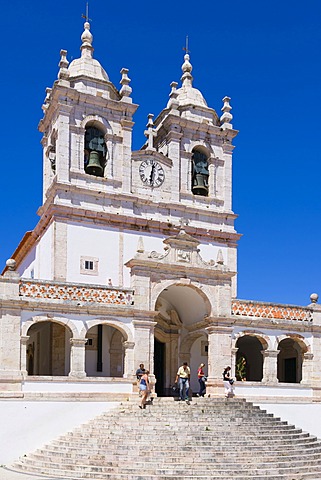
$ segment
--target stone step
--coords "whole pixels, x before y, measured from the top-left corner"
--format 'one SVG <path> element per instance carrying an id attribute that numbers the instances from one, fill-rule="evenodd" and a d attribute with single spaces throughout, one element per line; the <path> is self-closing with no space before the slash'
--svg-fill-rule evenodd
<path id="1" fill-rule="evenodd" d="M 150 458 L 146 457 L 142 458 L 137 456 L 134 465 L 136 470 L 140 470 L 145 468 L 157 470 L 157 468 L 181 468 L 188 465 L 188 468 L 197 467 L 201 466 L 209 469 L 214 468 L 223 469 L 225 464 L 235 468 L 253 468 L 266 468 L 267 463 L 269 468 L 286 468 L 319 465 L 320 454 L 318 455 L 302 455 L 296 459 L 290 456 L 286 457 L 282 457 L 282 461 L 277 458 L 275 459 L 270 456 L 268 461 L 260 455 L 254 457 L 250 455 L 244 463 L 244 457 L 242 457 L 242 465 L 237 465 L 240 461 L 239 457 L 234 457 L 227 455 L 223 457 L 213 455 L 211 458 L 197 457 L 192 456 L 182 462 L 182 457 L 176 457 L 175 461 L 169 457 L 158 458 L 154 457 Z M 60 467 L 76 462 L 85 465 L 89 465 L 102 466 L 116 469 L 120 467 L 123 469 L 133 469 L 133 461 L 112 458 L 108 459 L 104 454 L 92 452 L 89 456 L 75 453 L 71 455 L 66 454 L 57 464 L 55 455 L 43 457 L 40 453 L 36 453 L 29 455 L 28 464 L 41 466 Z"/>
<path id="2" fill-rule="evenodd" d="M 64 478 L 68 477 L 75 478 L 81 476 L 81 478 L 104 478 L 120 474 L 129 476 L 137 474 L 140 470 L 135 468 L 114 467 L 91 465 L 79 465 L 75 468 L 73 464 L 63 466 L 63 468 L 58 464 L 44 463 L 40 465 L 35 465 L 31 464 L 33 474 L 46 472 L 47 475 L 58 476 L 59 469 L 59 476 Z M 247 468 L 241 463 L 228 466 L 228 474 L 231 476 L 225 478 L 234 478 L 239 475 L 246 476 L 251 476 L 256 479 L 261 475 L 271 476 L 275 475 L 288 474 L 314 473 L 321 477 L 321 469 L 319 466 L 303 465 L 302 467 L 278 466 L 267 468 L 265 463 L 263 466 L 257 465 L 252 468 Z M 175 468 L 168 467 L 153 469 L 149 469 L 147 464 L 143 468 L 144 475 L 148 478 L 163 476 L 170 476 L 175 479 L 180 475 L 186 474 L 186 464 L 179 465 L 181 466 L 176 465 Z M 211 480 L 213 475 L 218 476 L 226 476 L 227 472 L 227 467 L 223 465 L 219 465 L 215 468 L 200 465 L 196 465 L 194 469 L 190 464 L 188 467 L 188 474 L 192 476 L 205 476 L 211 474 Z M 86 473 L 93 476 L 86 477 Z M 23 466 L 20 470 L 24 470 Z"/>
<path id="3" fill-rule="evenodd" d="M 51 444 L 38 450 L 34 453 L 39 453 L 43 455 L 54 456 L 65 455 L 80 455 L 88 456 L 94 452 L 93 449 L 84 444 L 81 450 L 81 454 L 79 452 L 79 447 L 74 445 L 66 447 L 56 446 Z M 220 446 L 213 446 L 198 448 L 194 448 L 193 445 L 187 446 L 186 450 L 189 454 L 188 458 L 195 456 L 202 458 L 211 458 L 215 455 L 234 457 L 239 457 L 240 453 L 232 450 L 226 453 L 225 443 Z M 321 445 L 312 443 L 307 445 L 298 443 L 295 447 L 288 445 L 286 446 L 286 450 L 281 451 L 282 457 L 286 456 L 305 455 L 315 454 L 316 455 L 321 454 Z M 260 445 L 251 446 L 251 450 L 244 450 L 242 453 L 242 458 L 253 455 L 253 451 L 261 456 L 275 456 L 279 454 L 280 450 L 276 450 L 274 445 L 264 445 L 264 451 Z M 128 448 L 126 458 L 137 458 L 141 453 L 141 448 L 138 444 L 136 447 Z M 109 448 L 103 451 L 107 459 L 109 454 L 112 458 L 123 458 L 123 454 L 118 453 L 118 446 L 114 449 Z M 163 450 L 159 449 L 158 457 L 169 457 L 170 449 Z M 143 454 L 146 458 L 150 457 L 155 458 L 154 452 L 146 449 Z M 181 458 L 181 456 L 176 454 L 170 458 Z M 102 451 L 97 449 L 98 454 Z"/>
<path id="4" fill-rule="evenodd" d="M 143 411 L 138 409 L 138 399 L 124 402 L 116 409 L 99 416 L 22 459 L 14 465 L 15 470 L 67 479 L 154 480 L 179 479 L 244 480 L 288 480 L 321 479 L 321 442 L 307 433 L 242 400 L 230 399 L 199 399 L 188 405 L 184 402 L 176 402 L 171 399 L 157 399 Z M 184 462 L 180 450 L 184 451 Z"/>

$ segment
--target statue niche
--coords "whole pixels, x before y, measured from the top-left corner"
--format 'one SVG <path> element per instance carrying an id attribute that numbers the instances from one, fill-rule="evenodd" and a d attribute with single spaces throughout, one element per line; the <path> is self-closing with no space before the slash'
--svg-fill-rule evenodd
<path id="1" fill-rule="evenodd" d="M 208 182 L 209 174 L 207 156 L 203 153 L 195 149 L 192 156 L 192 193 L 195 195 L 204 196 L 208 196 Z"/>
<path id="2" fill-rule="evenodd" d="M 104 134 L 98 129 L 94 127 L 87 127 L 85 133 L 85 141 L 84 164 L 84 168 L 86 173 L 95 176 L 102 177 L 103 175 L 106 159 L 107 148 L 104 139 Z"/>

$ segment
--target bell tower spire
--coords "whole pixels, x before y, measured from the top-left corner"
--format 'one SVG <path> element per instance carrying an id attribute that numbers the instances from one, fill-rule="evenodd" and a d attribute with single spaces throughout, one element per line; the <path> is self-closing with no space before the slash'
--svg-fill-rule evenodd
<path id="1" fill-rule="evenodd" d="M 90 31 L 89 14 L 89 5 L 87 1 L 86 3 L 86 14 L 81 16 L 83 17 L 81 18 L 85 18 L 84 29 L 84 31 L 81 36 L 82 44 L 80 48 L 81 50 L 81 55 L 82 57 L 91 58 L 93 57 L 93 50 L 94 50 L 92 46 L 93 36 Z"/>

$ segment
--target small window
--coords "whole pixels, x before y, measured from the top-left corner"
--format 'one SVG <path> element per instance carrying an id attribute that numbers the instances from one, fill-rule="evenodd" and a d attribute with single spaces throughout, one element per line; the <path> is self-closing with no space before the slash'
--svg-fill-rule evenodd
<path id="1" fill-rule="evenodd" d="M 95 262 L 91 261 L 86 260 L 85 263 L 85 269 L 88 270 L 93 270 L 94 268 L 94 263 Z"/>
<path id="2" fill-rule="evenodd" d="M 86 275 L 98 275 L 98 258 L 88 257 L 81 257 L 80 260 L 80 273 Z"/>

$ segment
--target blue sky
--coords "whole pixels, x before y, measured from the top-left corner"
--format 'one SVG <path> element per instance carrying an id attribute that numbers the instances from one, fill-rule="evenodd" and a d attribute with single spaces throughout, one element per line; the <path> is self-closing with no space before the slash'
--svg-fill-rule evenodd
<path id="1" fill-rule="evenodd" d="M 188 35 L 195 87 L 201 90 L 208 104 L 220 113 L 223 96 L 230 95 L 234 127 L 240 131 L 235 143 L 233 173 L 233 209 L 239 216 L 235 226 L 241 234 L 238 257 L 238 298 L 306 305 L 312 292 L 321 293 L 321 267 L 320 244 L 321 231 L 320 154 L 320 122 L 321 92 L 320 85 L 321 5 L 319 1 L 304 1 L 272 0 L 268 2 L 243 1 L 215 2 L 206 1 L 174 3 L 168 0 L 160 2 L 90 0 L 89 10 L 95 50 L 94 55 L 103 65 L 114 84 L 118 87 L 121 67 L 129 68 L 134 102 L 140 105 L 135 117 L 133 148 L 139 149 L 145 139 L 143 134 L 149 113 L 157 114 L 166 106 L 171 81 L 180 81 L 186 35 Z M 68 61 L 79 56 L 80 38 L 83 28 L 84 1 L 74 0 L 49 2 L 37 0 L 30 2 L 12 0 L 3 7 L 2 24 L 1 136 L 0 149 L 1 166 L 0 193 L 2 204 L 0 254 L 1 270 L 15 249 L 25 232 L 34 228 L 38 219 L 36 212 L 42 201 L 42 167 L 41 136 L 37 129 L 46 88 L 57 78 L 60 48 L 68 50 Z"/>

